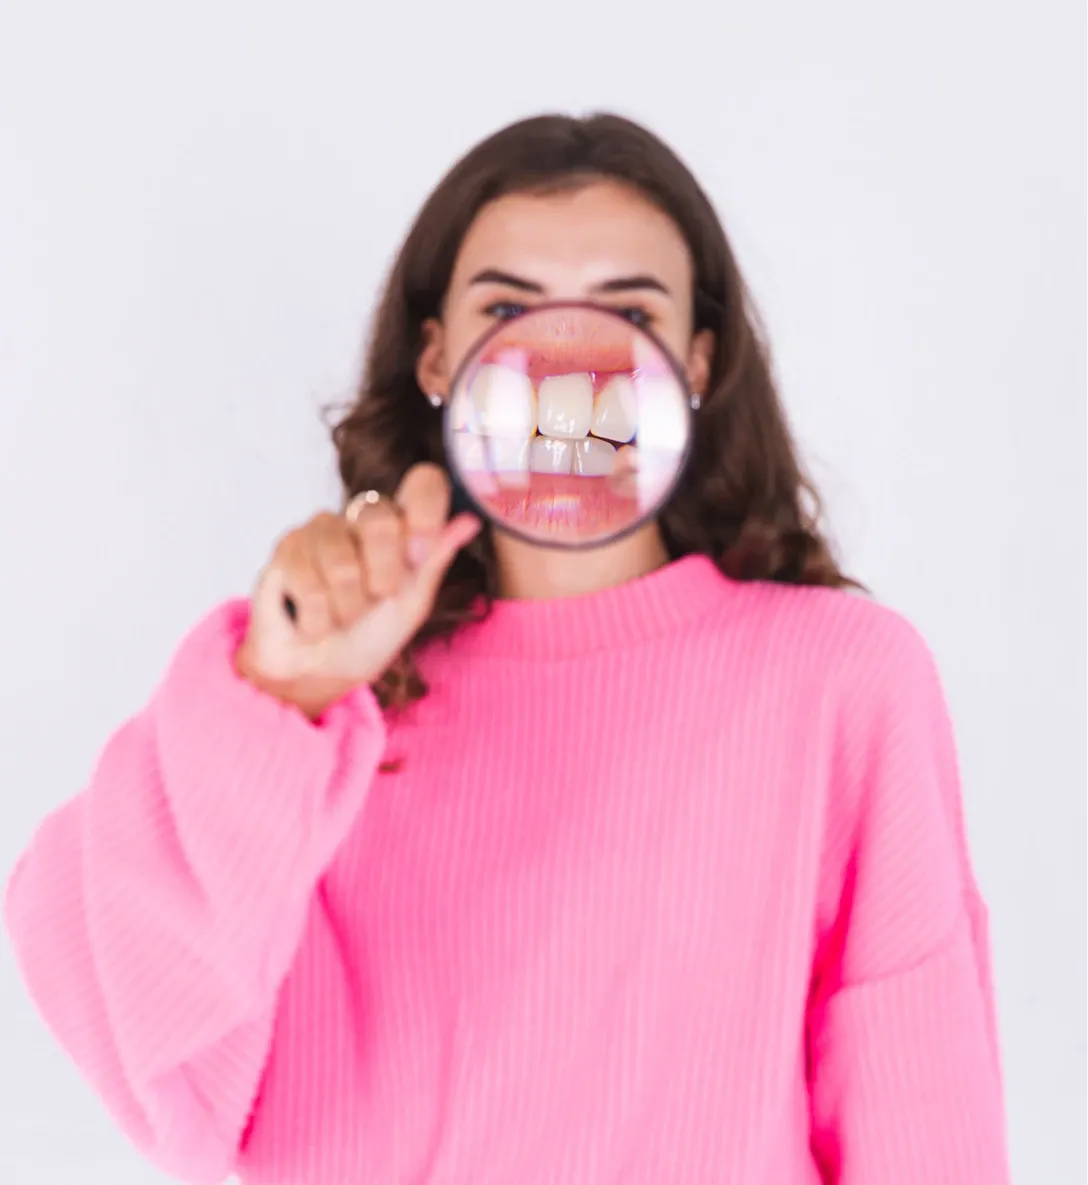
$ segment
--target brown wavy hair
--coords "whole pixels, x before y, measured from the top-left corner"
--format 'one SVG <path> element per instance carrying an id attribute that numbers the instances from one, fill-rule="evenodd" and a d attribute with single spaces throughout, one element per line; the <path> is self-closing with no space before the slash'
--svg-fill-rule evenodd
<path id="1" fill-rule="evenodd" d="M 672 218 L 686 240 L 694 265 L 695 330 L 711 329 L 717 337 L 708 388 L 697 411 L 691 460 L 675 493 L 658 520 L 671 556 L 705 553 L 731 578 L 826 586 L 856 586 L 840 569 L 820 526 L 820 500 L 802 470 L 772 376 L 767 347 L 745 283 L 719 219 L 696 179 L 670 148 L 645 128 L 616 115 L 599 114 L 584 118 L 548 114 L 515 123 L 485 139 L 454 165 L 423 205 L 394 264 L 376 312 L 357 397 L 331 429 L 346 499 L 368 488 L 392 494 L 410 467 L 424 461 L 445 465 L 441 411 L 432 407 L 417 384 L 416 371 L 425 320 L 439 316 L 462 240 L 482 206 L 507 193 L 560 191 L 604 178 L 632 186 Z M 451 566 L 431 614 L 408 650 L 376 689 L 385 705 L 402 705 L 426 693 L 411 657 L 420 646 L 486 614 L 496 592 L 495 561 L 490 532 L 485 529 Z"/>

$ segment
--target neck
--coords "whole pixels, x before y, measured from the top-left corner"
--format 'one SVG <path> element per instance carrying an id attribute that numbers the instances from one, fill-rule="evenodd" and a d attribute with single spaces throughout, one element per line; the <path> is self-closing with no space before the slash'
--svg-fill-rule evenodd
<path id="1" fill-rule="evenodd" d="M 585 595 L 618 585 L 646 574 L 668 563 L 669 556 L 657 524 L 652 523 L 621 540 L 595 548 L 575 552 L 538 547 L 495 531 L 494 546 L 497 561 L 500 598 L 516 600 L 543 600 Z"/>

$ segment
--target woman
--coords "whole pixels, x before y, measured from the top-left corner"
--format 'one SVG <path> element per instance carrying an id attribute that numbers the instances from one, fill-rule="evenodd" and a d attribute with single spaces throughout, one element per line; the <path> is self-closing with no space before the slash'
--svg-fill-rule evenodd
<path id="1" fill-rule="evenodd" d="M 441 182 L 412 227 L 381 303 L 358 402 L 333 432 L 351 515 L 323 514 L 282 538 L 250 601 L 218 609 L 184 641 L 152 702 L 109 741 L 88 788 L 46 821 L 11 879 L 6 913 L 24 976 L 45 1018 L 134 1142 L 156 1163 L 187 1182 L 218 1182 L 232 1172 L 255 1184 L 728 1182 L 998 1185 L 1005 1177 L 1002 1109 L 984 913 L 966 853 L 952 735 L 932 661 L 916 634 L 892 614 L 853 594 L 820 534 L 733 257 L 709 203 L 682 163 L 650 133 L 616 117 L 545 118 L 513 125 L 477 147 Z M 659 519 L 610 546 L 573 553 L 538 549 L 450 512 L 439 409 L 459 360 L 494 322 L 549 300 L 593 301 L 654 329 L 702 396 L 690 468 Z"/>

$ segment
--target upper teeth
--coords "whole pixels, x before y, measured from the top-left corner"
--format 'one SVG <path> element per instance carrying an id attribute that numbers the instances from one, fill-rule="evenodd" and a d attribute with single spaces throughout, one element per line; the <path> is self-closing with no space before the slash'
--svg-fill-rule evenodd
<path id="1" fill-rule="evenodd" d="M 582 372 L 543 378 L 536 394 L 529 375 L 505 365 L 489 364 L 479 368 L 464 398 L 454 400 L 451 409 L 454 430 L 470 430 L 486 436 L 529 439 L 538 429 L 543 436 L 560 439 L 579 439 L 590 435 L 625 445 L 637 436 L 654 437 L 662 447 L 683 447 L 687 425 L 672 381 L 655 375 L 633 379 L 626 375 L 614 375 L 595 397 L 592 375 Z"/>
<path id="2" fill-rule="evenodd" d="M 593 413 L 593 381 L 588 373 L 576 373 L 545 378 L 540 385 L 538 397 L 539 403 L 539 426 L 542 434 L 551 437 L 573 439 L 584 437 L 589 434 Z"/>
<path id="3" fill-rule="evenodd" d="M 592 434 L 620 443 L 627 443 L 634 437 L 638 423 L 635 387 L 630 377 L 623 375 L 616 375 L 606 384 L 597 397 L 592 422 Z"/>
<path id="4" fill-rule="evenodd" d="M 504 366 L 488 365 L 481 368 L 473 380 L 470 388 L 465 427 L 488 436 L 528 439 L 535 432 L 537 424 L 536 401 L 531 380 L 528 375 Z"/>

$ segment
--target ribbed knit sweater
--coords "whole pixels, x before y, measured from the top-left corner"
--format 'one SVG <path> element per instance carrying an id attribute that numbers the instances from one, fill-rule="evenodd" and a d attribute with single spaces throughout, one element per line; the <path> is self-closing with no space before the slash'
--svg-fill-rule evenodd
<path id="1" fill-rule="evenodd" d="M 5 913 L 23 975 L 44 1018 L 125 1131 L 153 1162 L 186 1182 L 217 1183 L 232 1172 L 251 1185 L 1001 1185 L 1008 1176 L 985 916 L 967 856 L 952 732 L 933 661 L 911 626 L 865 599 L 829 590 L 731 582 L 697 556 L 616 588 L 566 600 L 497 603 L 490 617 L 423 655 L 429 695 L 394 718 L 362 687 L 314 724 L 240 680 L 231 661 L 248 620 L 245 601 L 220 607 L 185 639 L 150 703 L 110 739 L 85 790 L 46 819 L 12 876 Z"/>

